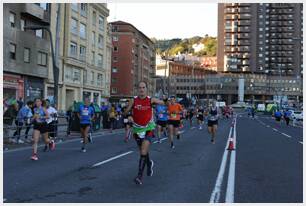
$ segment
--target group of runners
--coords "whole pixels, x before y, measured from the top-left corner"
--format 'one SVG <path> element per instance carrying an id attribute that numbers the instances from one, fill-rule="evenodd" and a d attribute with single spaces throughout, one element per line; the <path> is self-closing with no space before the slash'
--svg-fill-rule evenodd
<path id="1" fill-rule="evenodd" d="M 174 137 L 180 139 L 181 135 L 178 130 L 182 125 L 185 119 L 189 119 L 191 127 L 194 114 L 197 118 L 199 127 L 202 131 L 204 119 L 207 119 L 208 130 L 211 135 L 211 142 L 215 144 L 215 138 L 217 129 L 219 114 L 218 108 L 215 101 L 205 110 L 202 106 L 200 106 L 192 110 L 187 110 L 180 104 L 176 102 L 176 97 L 171 95 L 169 99 L 165 95 L 161 100 L 147 95 L 147 83 L 142 81 L 138 86 L 138 95 L 131 99 L 124 111 L 124 123 L 126 127 L 126 131 L 124 141 L 127 141 L 131 138 L 132 134 L 138 146 L 139 152 L 139 156 L 138 173 L 134 180 L 135 184 L 142 184 L 143 174 L 145 168 L 147 165 L 147 176 L 152 176 L 154 163 L 149 154 L 150 145 L 154 136 L 154 132 L 157 124 L 157 132 L 158 142 L 161 142 L 162 131 L 168 137 L 170 148 L 174 149 Z M 82 142 L 81 151 L 86 153 L 86 146 L 88 142 L 93 142 L 90 133 L 91 123 L 94 117 L 94 111 L 90 104 L 90 100 L 86 98 L 83 105 L 79 106 L 78 116 L 80 120 L 80 127 Z M 36 103 L 36 108 L 34 116 L 35 121 L 34 126 L 34 136 L 33 155 L 32 160 L 38 160 L 37 155 L 37 144 L 39 136 L 39 132 L 44 135 L 45 120 L 48 119 L 49 114 L 44 108 L 40 107 L 41 102 L 38 99 Z M 49 144 L 53 150 L 55 146 L 54 142 L 51 142 L 44 136 L 46 144 Z"/>

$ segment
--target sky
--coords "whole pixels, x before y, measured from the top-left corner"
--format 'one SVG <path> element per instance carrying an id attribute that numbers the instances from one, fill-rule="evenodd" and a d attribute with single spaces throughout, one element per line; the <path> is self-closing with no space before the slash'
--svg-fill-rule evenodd
<path id="1" fill-rule="evenodd" d="M 158 39 L 187 38 L 195 36 L 205 36 L 205 34 L 217 37 L 217 3 L 108 3 L 107 6 L 110 11 L 110 15 L 108 18 L 108 22 L 117 21 L 121 20 L 130 23 L 150 38 L 154 37 Z"/>

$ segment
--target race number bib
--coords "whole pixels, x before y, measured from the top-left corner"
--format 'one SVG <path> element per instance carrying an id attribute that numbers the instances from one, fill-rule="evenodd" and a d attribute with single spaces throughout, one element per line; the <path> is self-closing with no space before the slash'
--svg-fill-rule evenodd
<path id="1" fill-rule="evenodd" d="M 176 118 L 178 116 L 174 113 L 172 113 L 171 116 L 172 118 Z"/>
<path id="2" fill-rule="evenodd" d="M 124 119 L 124 123 L 128 123 L 128 119 Z"/>
<path id="3" fill-rule="evenodd" d="M 136 134 L 140 137 L 138 138 L 142 138 L 141 139 L 145 138 L 146 132 L 141 132 L 139 133 Z"/>
<path id="4" fill-rule="evenodd" d="M 82 113 L 82 115 L 87 116 L 89 115 L 89 111 L 87 110 L 83 110 Z"/>
<path id="5" fill-rule="evenodd" d="M 163 114 L 159 114 L 159 118 L 163 118 Z"/>

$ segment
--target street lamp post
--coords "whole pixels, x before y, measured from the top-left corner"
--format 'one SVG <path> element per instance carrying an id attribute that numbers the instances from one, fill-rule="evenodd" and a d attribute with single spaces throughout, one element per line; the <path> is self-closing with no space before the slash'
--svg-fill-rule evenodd
<path id="1" fill-rule="evenodd" d="M 59 73 L 59 69 L 56 63 L 54 52 L 53 42 L 52 38 L 52 34 L 49 28 L 45 26 L 24 26 L 24 29 L 27 30 L 38 30 L 42 29 L 46 30 L 49 34 L 51 47 L 52 63 L 53 65 L 53 69 L 54 87 L 54 104 L 57 108 L 58 89 Z"/>

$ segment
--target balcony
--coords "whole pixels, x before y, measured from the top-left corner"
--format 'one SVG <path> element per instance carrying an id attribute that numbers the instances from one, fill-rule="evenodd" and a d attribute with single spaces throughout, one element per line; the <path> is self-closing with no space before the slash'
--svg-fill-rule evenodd
<path id="1" fill-rule="evenodd" d="M 246 26 L 244 27 L 238 27 L 238 32 L 250 32 L 250 27 Z"/>
<path id="2" fill-rule="evenodd" d="M 239 16 L 238 14 L 238 19 L 251 19 L 251 15 L 249 14 L 240 14 Z"/>
<path id="3" fill-rule="evenodd" d="M 252 21 L 246 20 L 240 20 L 242 21 L 238 21 L 238 26 L 250 26 L 251 22 Z"/>
<path id="4" fill-rule="evenodd" d="M 33 18 L 40 21 L 45 25 L 49 25 L 50 23 L 50 17 L 49 12 L 44 10 L 44 9 L 37 5 L 33 3 L 23 3 L 25 4 L 20 4 L 21 6 L 21 13 L 25 16 L 30 17 L 28 18 Z"/>
<path id="5" fill-rule="evenodd" d="M 238 11 L 240 13 L 250 13 L 251 11 L 250 7 L 241 7 L 243 8 L 239 8 Z"/>
<path id="6" fill-rule="evenodd" d="M 246 39 L 250 38 L 250 35 L 248 33 L 244 33 L 242 34 L 238 34 L 238 39 Z"/>

